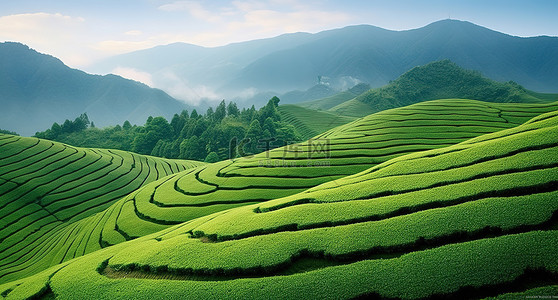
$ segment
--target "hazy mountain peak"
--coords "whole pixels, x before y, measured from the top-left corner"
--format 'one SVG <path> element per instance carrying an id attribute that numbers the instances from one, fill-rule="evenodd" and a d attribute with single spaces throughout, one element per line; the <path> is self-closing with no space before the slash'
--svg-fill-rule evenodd
<path id="1" fill-rule="evenodd" d="M 296 90 L 304 91 L 315 85 L 317 76 L 327 77 L 337 90 L 363 81 L 376 88 L 385 85 L 413 67 L 448 58 L 463 68 L 476 70 L 497 81 L 515 81 L 530 89 L 542 92 L 556 92 L 555 80 L 558 76 L 558 38 L 541 37 L 521 38 L 508 35 L 465 21 L 446 18 L 417 29 L 401 31 L 393 31 L 370 25 L 357 25 L 320 32 L 315 34 L 303 33 L 287 34 L 272 38 L 236 43 L 220 47 L 208 48 L 189 47 L 171 54 L 180 45 L 171 45 L 125 54 L 112 59 L 101 65 L 104 72 L 110 72 L 117 66 L 126 67 L 150 73 L 155 86 L 165 90 L 179 90 L 176 86 L 186 86 L 199 94 L 218 99 L 229 99 L 242 98 L 250 104 L 263 99 L 246 96 L 270 93 L 285 93 Z M 185 101 L 198 102 L 190 93 L 172 94 Z"/>
<path id="2" fill-rule="evenodd" d="M 62 122 L 66 119 L 73 119 L 83 113 L 87 113 L 97 126 L 105 126 L 119 124 L 127 120 L 133 123 L 143 123 L 149 115 L 170 117 L 175 113 L 181 111 L 185 106 L 162 91 L 150 88 L 144 84 L 114 75 L 101 76 L 88 74 L 82 71 L 70 68 L 53 56 L 39 53 L 22 43 L 0 43 L 0 99 L 2 99 L 2 110 L 0 110 L 0 128 L 17 132 L 24 135 L 32 135 L 37 131 L 47 129 L 54 122 Z"/>

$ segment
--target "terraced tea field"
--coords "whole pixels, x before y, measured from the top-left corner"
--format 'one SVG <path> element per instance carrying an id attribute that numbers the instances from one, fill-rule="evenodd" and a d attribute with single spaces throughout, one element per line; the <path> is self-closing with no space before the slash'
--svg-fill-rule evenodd
<path id="1" fill-rule="evenodd" d="M 449 146 L 480 135 L 516 126 L 541 113 L 558 109 L 558 104 L 541 105 L 491 104 L 476 101 L 451 99 L 427 102 L 375 114 L 329 131 L 306 143 L 276 149 L 254 156 L 225 161 L 189 169 L 161 179 L 133 192 L 103 211 L 58 230 L 56 235 L 48 239 L 39 233 L 26 238 L 29 244 L 28 253 L 20 259 L 13 253 L 20 253 L 18 247 L 6 246 L 7 254 L 14 256 L 7 267 L 0 270 L 0 278 L 3 282 L 27 276 L 47 267 L 94 250 L 160 231 L 174 225 L 229 209 L 263 202 L 292 195 L 326 182 L 354 174 L 402 155 Z M 34 245 L 45 244 L 42 240 L 48 240 L 49 244 L 40 249 Z M 21 223 L 22 232 L 29 229 Z"/>
<path id="2" fill-rule="evenodd" d="M 281 115 L 282 120 L 294 126 L 298 131 L 302 135 L 303 139 L 309 139 L 321 133 L 338 126 L 346 124 L 356 119 L 357 118 L 338 115 L 325 111 L 319 111 L 306 108 L 296 105 L 281 105 L 277 108 Z"/>
<path id="3" fill-rule="evenodd" d="M 258 203 L 294 194 L 323 183 L 356 173 L 405 154 L 449 146 L 480 135 L 516 126 L 532 117 L 549 110 L 558 109 L 558 105 L 502 105 L 498 108 L 488 107 L 483 102 L 458 100 L 429 102 L 378 113 L 327 132 L 305 143 L 276 149 L 254 156 L 220 162 L 182 172 L 149 185 L 115 204 L 114 213 L 119 216 L 109 217 L 120 232 L 110 239 L 108 234 L 103 238 L 109 244 L 155 232 L 167 227 L 231 208 Z"/>
<path id="4" fill-rule="evenodd" d="M 266 201 L 249 200 L 257 203 L 210 214 L 125 243 L 121 243 L 61 264 L 28 278 L 0 285 L 0 296 L 16 299 L 37 296 L 82 299 L 98 298 L 125 299 L 140 295 L 148 299 L 210 298 L 229 299 L 341 299 L 368 297 L 416 299 L 423 298 L 480 298 L 508 294 L 523 298 L 527 295 L 554 295 L 558 282 L 558 111 L 541 115 L 522 125 L 473 137 L 452 145 L 393 157 L 353 175 L 338 178 L 295 194 Z M 422 114 L 430 112 L 432 120 L 413 135 L 434 133 L 437 118 L 447 125 L 461 122 L 451 133 L 472 135 L 483 128 L 505 127 L 526 117 L 525 112 L 548 109 L 535 105 L 518 109 L 516 105 L 503 105 L 494 110 L 494 122 L 479 103 L 468 102 L 461 116 L 455 102 L 439 101 L 427 103 Z M 151 201 L 183 201 L 184 178 L 192 175 L 201 179 L 203 170 L 211 170 L 215 164 L 174 175 L 151 184 L 118 203 L 129 202 L 141 194 L 152 195 Z M 344 142 L 373 136 L 396 137 L 376 128 L 384 123 L 371 118 L 365 123 L 361 120 L 323 134 Z M 419 122 L 418 106 L 412 106 L 405 116 L 401 110 L 385 112 L 391 123 Z M 240 159 L 223 165 L 217 174 L 225 174 L 230 166 L 249 159 Z M 467 120 L 481 114 L 486 126 Z M 200 199 L 195 205 L 208 208 L 211 204 Z M 413 128 L 402 126 L 399 133 L 406 133 Z M 454 113 L 442 112 L 449 105 Z M 250 177 L 250 182 L 255 185 L 258 177 Z M 164 198 L 156 195 L 171 190 Z M 198 186 L 196 192 L 210 192 Z"/>
<path id="5" fill-rule="evenodd" d="M 352 99 L 345 102 L 339 104 L 329 109 L 328 108 L 328 112 L 348 116 L 355 117 L 359 117 L 369 115 L 379 110 L 370 105 L 356 99 Z"/>
<path id="6" fill-rule="evenodd" d="M 17 274 L 29 274 L 77 256 L 88 253 L 100 248 L 99 239 L 91 239 L 91 234 L 76 235 L 80 225 L 77 221 L 103 211 L 118 200 L 148 183 L 171 174 L 204 164 L 199 162 L 161 159 L 117 150 L 91 149 L 79 148 L 45 140 L 0 134 L 0 280 L 4 281 Z M 56 253 L 57 247 L 64 244 L 68 246 L 67 252 Z"/>

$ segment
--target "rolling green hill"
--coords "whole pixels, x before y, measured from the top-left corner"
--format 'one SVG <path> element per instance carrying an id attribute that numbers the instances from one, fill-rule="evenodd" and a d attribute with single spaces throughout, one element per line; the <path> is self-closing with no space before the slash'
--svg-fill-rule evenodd
<path id="1" fill-rule="evenodd" d="M 294 126 L 301 135 L 304 140 L 309 139 L 332 128 L 348 123 L 354 120 L 354 117 L 348 117 L 324 111 L 320 111 L 302 107 L 297 105 L 288 104 L 278 106 L 278 110 L 281 116 L 282 121 L 283 121 Z"/>
<path id="2" fill-rule="evenodd" d="M 352 99 L 335 106 L 328 110 L 328 111 L 339 115 L 356 117 L 360 117 L 372 114 L 379 110 L 375 109 L 370 105 L 361 101 L 356 98 Z"/>
<path id="3" fill-rule="evenodd" d="M 356 97 L 369 90 L 371 85 L 360 83 L 347 90 L 325 98 L 317 99 L 310 101 L 297 103 L 296 105 L 307 108 L 317 110 L 327 110 Z"/>
<path id="4" fill-rule="evenodd" d="M 333 89 L 327 85 L 323 84 L 317 84 L 308 89 L 304 91 L 298 91 L 300 90 L 292 91 L 288 92 L 281 95 L 281 100 L 282 98 L 283 103 L 291 104 L 295 103 L 308 101 L 332 96 L 336 94 L 336 90 Z"/>
<path id="5" fill-rule="evenodd" d="M 392 110 L 384 111 L 333 129 L 306 142 L 276 149 L 253 156 L 220 162 L 185 171 L 150 184 L 116 203 L 118 214 L 109 228 L 119 227 L 118 234 L 102 236 L 108 244 L 114 244 L 128 237 L 139 237 L 159 230 L 170 225 L 177 224 L 230 208 L 262 202 L 294 194 L 323 183 L 356 173 L 401 155 L 449 146 L 480 135 L 514 127 L 537 115 L 558 109 L 558 102 L 550 105 L 526 104 L 487 104 L 479 101 L 451 99 L 427 102 Z"/>
<path id="6" fill-rule="evenodd" d="M 474 99 L 491 102 L 542 103 L 555 100 L 558 95 L 536 93 L 528 90 L 519 85 L 512 82 L 502 83 L 483 77 L 480 73 L 464 69 L 448 60 L 443 60 L 414 68 L 400 76 L 400 77 L 384 87 L 370 90 L 348 101 L 337 105 L 328 110 L 341 115 L 360 117 L 365 116 L 371 113 L 387 109 L 404 106 L 424 101 L 437 99 L 452 98 Z"/>
<path id="7" fill-rule="evenodd" d="M 24 270 L 25 273 L 41 270 L 48 266 L 91 252 L 99 248 L 99 240 L 92 240 L 90 235 L 75 235 L 80 226 L 78 221 L 105 210 L 118 200 L 148 183 L 171 174 L 204 164 L 197 161 L 171 160 L 139 155 L 128 152 L 116 150 L 78 148 L 55 142 L 39 139 L 0 134 L 0 281 Z M 35 262 L 55 247 L 73 238 L 68 250 L 46 258 L 40 263 Z"/>
<path id="8" fill-rule="evenodd" d="M 0 296 L 16 299 L 34 296 L 89 299 L 94 298 L 126 299 L 139 296 L 151 299 L 206 298 L 235 299 L 344 299 L 360 297 L 417 299 L 424 298 L 480 298 L 511 293 L 518 297 L 555 291 L 558 283 L 558 213 L 558 111 L 536 117 L 522 125 L 492 133 L 471 135 L 476 137 L 451 146 L 395 157 L 357 174 L 337 179 L 293 195 L 207 215 L 132 241 L 116 245 L 64 263 L 25 279 L 0 285 Z M 426 103 L 429 111 L 420 112 L 421 104 L 414 105 L 406 111 L 394 110 L 386 112 L 394 121 L 417 123 L 429 112 L 433 118 L 413 133 L 415 139 L 426 138 L 420 134 L 447 135 L 480 132 L 491 123 L 500 123 L 485 115 L 492 110 L 478 102 L 458 103 L 449 114 L 450 101 L 435 101 Z M 338 142 L 374 137 L 394 138 L 376 127 L 389 122 L 371 116 L 365 124 L 362 119 L 328 133 L 332 136 L 338 133 Z M 173 186 L 183 186 L 185 172 L 159 181 L 135 193 L 149 195 L 144 191 L 156 187 L 152 202 L 181 202 L 184 197 Z M 528 110 L 525 106 L 508 104 L 495 112 L 500 119 L 518 117 Z M 437 120 L 447 125 L 444 132 L 435 134 Z M 485 123 L 469 119 L 484 114 Z M 531 109 L 541 111 L 541 106 L 531 105 Z M 411 129 L 403 125 L 396 129 Z"/>
<path id="9" fill-rule="evenodd" d="M 81 236 L 87 236 L 94 250 L 164 230 L 171 226 L 232 208 L 254 204 L 292 195 L 326 182 L 359 172 L 405 154 L 446 147 L 480 135 L 514 127 L 537 115 L 558 109 L 558 103 L 548 104 L 498 104 L 469 100 L 448 99 L 420 103 L 415 105 L 381 112 L 330 130 L 308 142 L 276 149 L 254 156 L 225 161 L 190 169 L 161 179 L 135 191 L 101 212 L 60 229 L 66 241 L 60 244 L 56 239 L 51 240 L 50 248 L 41 250 L 41 256 L 31 252 L 21 261 L 14 261 L 8 269 L 0 269 L 0 283 L 34 274 L 38 270 L 62 261 L 59 255 L 70 253 L 68 257 L 75 257 L 83 254 L 74 250 L 81 242 Z M 27 261 L 32 262 L 34 268 L 28 268 Z"/>

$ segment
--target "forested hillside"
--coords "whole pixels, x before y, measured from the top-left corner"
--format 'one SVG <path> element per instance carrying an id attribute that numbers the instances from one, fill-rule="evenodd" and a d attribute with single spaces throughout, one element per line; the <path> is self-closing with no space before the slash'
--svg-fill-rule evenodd
<path id="1" fill-rule="evenodd" d="M 210 162 L 258 153 L 290 143 L 300 141 L 301 137 L 293 126 L 281 120 L 281 116 L 277 109 L 280 100 L 275 97 L 268 101 L 267 105 L 257 110 L 253 106 L 248 109 L 239 110 L 235 103 L 222 101 L 215 109 L 209 108 L 205 114 L 199 114 L 195 109 L 190 113 L 186 110 L 174 115 L 169 123 L 164 117 L 149 117 L 143 126 L 132 126 L 127 120 L 122 126 L 118 125 L 101 129 L 91 127 L 85 114 L 73 121 L 67 120 L 61 125 L 55 122 L 49 130 L 36 133 L 36 137 L 49 139 L 83 147 L 96 147 L 131 151 L 141 154 L 148 154 L 168 158 L 177 158 L 199 160 Z"/>

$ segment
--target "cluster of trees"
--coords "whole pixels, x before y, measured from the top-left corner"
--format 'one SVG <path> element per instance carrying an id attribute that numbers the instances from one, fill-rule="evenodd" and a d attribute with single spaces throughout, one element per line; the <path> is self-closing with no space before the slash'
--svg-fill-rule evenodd
<path id="1" fill-rule="evenodd" d="M 5 134 L 16 135 L 20 135 L 17 133 L 12 131 L 1 129 L 0 128 L 0 133 Z"/>
<path id="2" fill-rule="evenodd" d="M 497 82 L 482 76 L 480 72 L 476 71 L 463 69 L 449 60 L 443 60 L 414 68 L 402 75 L 397 79 L 386 86 L 371 90 L 359 96 L 358 100 L 373 105 L 377 110 L 381 110 L 408 105 L 423 101 L 448 98 L 459 98 L 472 99 L 493 102 L 521 102 L 524 97 L 528 96 L 526 89 L 512 81 L 504 83 Z"/>
<path id="3" fill-rule="evenodd" d="M 85 114 L 79 117 L 74 122 L 66 120 L 63 125 L 53 124 L 52 128 L 45 131 L 36 133 L 36 137 L 45 138 L 62 142 L 77 146 L 119 149 L 143 154 L 147 154 L 161 157 L 203 160 L 210 162 L 257 153 L 276 147 L 300 141 L 300 136 L 292 125 L 282 122 L 277 107 L 280 100 L 276 97 L 272 97 L 265 106 L 256 111 L 254 106 L 240 110 L 233 101 L 226 104 L 224 100 L 214 109 L 210 108 L 203 115 L 194 110 L 190 113 L 185 110 L 179 114 L 175 114 L 169 123 L 164 117 L 149 117 L 144 126 L 132 126 L 127 120 L 122 126 L 118 125 L 101 129 L 93 127 Z"/>
<path id="4" fill-rule="evenodd" d="M 60 135 L 75 133 L 80 132 L 90 127 L 93 128 L 95 127 L 94 123 L 90 121 L 86 113 L 83 113 L 73 121 L 66 119 L 62 125 L 55 122 L 50 129 L 43 132 L 37 132 L 35 136 L 41 138 L 56 140 Z"/>

